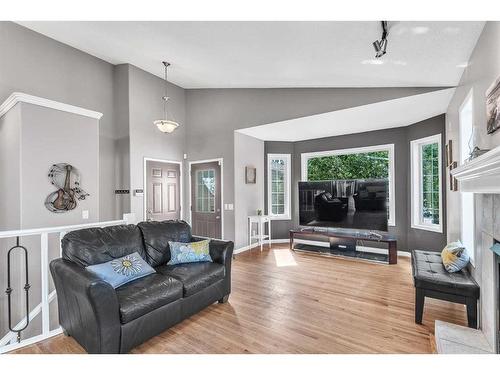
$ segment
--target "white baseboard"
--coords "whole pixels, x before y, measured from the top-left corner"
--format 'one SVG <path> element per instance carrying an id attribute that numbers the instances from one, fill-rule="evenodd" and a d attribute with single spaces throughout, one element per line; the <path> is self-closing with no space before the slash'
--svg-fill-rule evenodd
<path id="1" fill-rule="evenodd" d="M 253 244 L 245 246 L 239 248 L 234 250 L 233 253 L 234 255 L 239 254 L 241 253 L 260 246 L 256 243 L 253 243 Z M 269 241 L 269 240 L 264 241 L 264 245 L 266 245 L 270 243 L 272 244 L 279 243 L 288 243 L 289 241 L 289 239 L 273 239 Z"/>
<path id="2" fill-rule="evenodd" d="M 306 244 L 315 246 L 326 247 L 330 247 L 328 242 L 315 241 L 300 239 L 293 240 L 298 243 Z M 382 254 L 386 254 L 388 250 L 378 248 L 363 246 L 357 246 L 357 250 L 361 251 Z M 239 254 L 246 251 L 259 246 L 258 244 L 248 245 L 234 250 L 233 254 Z M 290 239 L 273 239 L 270 241 L 266 241 L 263 243 L 265 244 L 283 243 L 288 243 Z M 402 251 L 398 250 L 398 256 L 406 257 L 410 257 L 411 253 L 406 251 Z"/>

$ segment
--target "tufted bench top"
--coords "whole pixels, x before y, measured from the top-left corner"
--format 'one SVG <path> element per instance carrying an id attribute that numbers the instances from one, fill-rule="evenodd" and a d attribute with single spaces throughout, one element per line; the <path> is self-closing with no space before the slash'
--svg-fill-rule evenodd
<path id="1" fill-rule="evenodd" d="M 415 287 L 425 289 L 458 295 L 479 298 L 479 287 L 468 271 L 464 268 L 461 272 L 449 273 L 443 266 L 440 253 L 428 251 L 416 250 L 412 250 L 412 266 L 414 282 Z"/>

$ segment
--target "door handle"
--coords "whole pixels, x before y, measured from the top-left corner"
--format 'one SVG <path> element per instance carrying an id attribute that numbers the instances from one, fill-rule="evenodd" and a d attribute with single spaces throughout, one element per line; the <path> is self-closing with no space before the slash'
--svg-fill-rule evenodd
<path id="1" fill-rule="evenodd" d="M 220 216 L 216 216 L 216 219 L 220 219 Z"/>

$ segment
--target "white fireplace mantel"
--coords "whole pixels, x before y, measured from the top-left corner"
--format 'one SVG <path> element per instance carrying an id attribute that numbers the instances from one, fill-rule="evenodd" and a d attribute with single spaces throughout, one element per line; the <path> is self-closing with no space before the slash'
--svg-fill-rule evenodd
<path id="1" fill-rule="evenodd" d="M 469 192 L 491 194 L 500 194 L 500 145 L 482 155 L 450 171 L 452 175 L 459 181 L 459 190 L 462 192 Z"/>

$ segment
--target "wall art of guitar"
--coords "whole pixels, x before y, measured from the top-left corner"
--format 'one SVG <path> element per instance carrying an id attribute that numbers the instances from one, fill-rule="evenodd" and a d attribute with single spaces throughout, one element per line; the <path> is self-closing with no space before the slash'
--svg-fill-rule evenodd
<path id="1" fill-rule="evenodd" d="M 72 165 L 64 163 L 51 165 L 48 175 L 51 184 L 55 186 L 58 189 L 48 195 L 45 201 L 45 206 L 49 211 L 57 213 L 67 212 L 76 208 L 78 200 L 83 200 L 90 195 L 80 188 L 80 175 L 77 169 L 72 166 Z"/>

